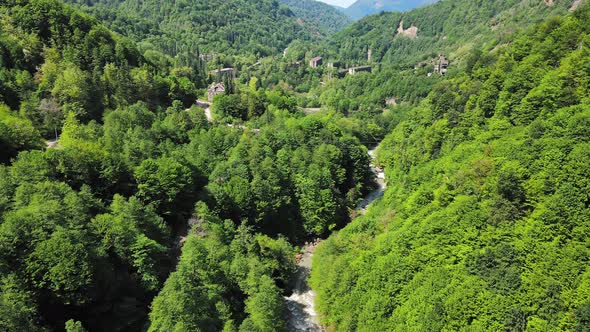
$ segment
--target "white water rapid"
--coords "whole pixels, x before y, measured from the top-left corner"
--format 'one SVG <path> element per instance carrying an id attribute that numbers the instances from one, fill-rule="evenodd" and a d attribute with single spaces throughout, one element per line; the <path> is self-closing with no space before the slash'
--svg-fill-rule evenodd
<path id="1" fill-rule="evenodd" d="M 296 282 L 295 287 L 291 296 L 285 298 L 288 311 L 287 329 L 291 332 L 310 332 L 323 331 L 320 325 L 314 305 L 315 294 L 308 285 L 308 279 L 310 274 L 313 254 L 317 244 L 308 244 L 303 248 L 304 251 L 298 263 L 298 270 L 296 276 Z"/>
<path id="2" fill-rule="evenodd" d="M 386 187 L 385 176 L 383 169 L 375 165 L 375 155 L 377 148 L 376 147 L 368 151 L 368 153 L 371 158 L 370 169 L 374 174 L 376 178 L 377 188 L 371 192 L 357 205 L 357 209 L 361 214 L 365 214 L 368 206 L 376 200 L 382 197 L 384 193 Z"/>

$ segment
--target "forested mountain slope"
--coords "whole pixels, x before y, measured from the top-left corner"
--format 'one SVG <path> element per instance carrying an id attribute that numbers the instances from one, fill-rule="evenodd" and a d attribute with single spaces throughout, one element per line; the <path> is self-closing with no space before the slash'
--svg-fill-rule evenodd
<path id="1" fill-rule="evenodd" d="M 507 48 L 473 54 L 465 73 L 439 83 L 422 103 L 386 137 L 379 150 L 379 161 L 386 168 L 388 188 L 383 199 L 368 212 L 320 245 L 314 257 L 311 283 L 319 297 L 318 308 L 326 324 L 335 331 L 450 331 L 586 331 L 590 325 L 590 195 L 590 23 L 590 8 L 586 6 L 569 16 L 552 18 L 512 40 Z"/>
<path id="2" fill-rule="evenodd" d="M 0 3 L 0 163 L 0 317 L 0 331 L 19 331 L 63 330 L 65 321 L 74 318 L 83 321 L 85 326 L 97 331 L 139 330 L 147 319 L 147 310 L 153 295 L 174 264 L 167 252 L 171 244 L 169 226 L 163 217 L 174 218 L 132 195 L 137 185 L 130 177 L 134 167 L 120 158 L 121 140 L 99 140 L 98 136 L 131 123 L 158 123 L 159 135 L 166 135 L 166 117 L 157 117 L 146 109 L 163 111 L 176 100 L 176 109 L 184 110 L 182 100 L 192 105 L 202 73 L 198 65 L 175 63 L 162 55 L 157 63 L 144 58 L 131 41 L 108 30 L 94 18 L 54 0 L 13 0 Z M 177 112 L 174 116 L 185 124 L 185 129 L 207 124 L 202 113 Z M 57 149 L 46 149 L 45 138 L 54 138 L 61 134 Z M 143 158 L 140 151 L 147 152 L 147 145 L 131 149 L 135 160 Z M 133 135 L 143 136 L 142 126 L 138 124 Z M 127 119 L 120 115 L 121 110 L 129 110 Z M 182 179 L 177 179 L 177 187 L 182 188 Z M 177 204 L 175 214 L 184 208 Z M 176 130 L 180 125 L 168 125 Z"/>
<path id="3" fill-rule="evenodd" d="M 399 12 L 406 11 L 436 2 L 438 0 L 366 0 L 358 0 L 350 6 L 344 9 L 344 13 L 353 19 L 356 20 L 360 19 L 366 16 L 385 11 L 397 11 Z"/>
<path id="4" fill-rule="evenodd" d="M 142 56 L 134 43 L 102 26 L 98 20 L 55 0 L 9 0 L 0 5 L 0 331 L 71 331 L 156 331 L 279 330 L 284 327 L 283 298 L 293 274 L 295 250 L 293 245 L 311 236 L 324 236 L 350 221 L 348 212 L 371 186 L 367 150 L 360 142 L 366 135 L 365 122 L 333 113 L 305 117 L 289 93 L 262 89 L 254 78 L 244 85 L 234 81 L 235 90 L 214 98 L 214 122 L 208 122 L 202 109 L 193 106 L 203 74 L 198 59 L 195 66 L 153 51 Z M 54 136 L 56 130 L 60 140 L 51 148 L 43 139 Z"/>
<path id="5" fill-rule="evenodd" d="M 403 13 L 383 13 L 367 17 L 343 30 L 334 37 L 328 52 L 337 60 L 350 63 L 366 61 L 368 48 L 372 50 L 373 62 L 412 66 L 421 59 L 427 60 L 441 53 L 445 53 L 455 58 L 463 55 L 473 46 L 479 47 L 488 43 L 504 43 L 510 40 L 510 35 L 522 28 L 556 14 L 565 14 L 575 0 L 561 0 L 548 2 L 543 0 L 510 0 L 488 1 L 460 0 L 443 0 L 434 4 Z M 402 27 L 407 30 L 414 25 L 417 29 L 416 39 L 397 32 L 402 21 Z"/>
<path id="6" fill-rule="evenodd" d="M 342 29 L 352 23 L 352 20 L 338 9 L 322 2 L 315 0 L 280 0 L 281 3 L 289 7 L 293 11 L 296 16 L 301 18 L 311 25 L 319 28 L 324 33 L 330 35 Z"/>
<path id="7" fill-rule="evenodd" d="M 292 62 L 300 58 L 321 55 L 328 62 L 333 62 L 338 69 L 334 70 L 325 66 L 318 68 L 302 69 L 275 61 L 268 67 L 260 67 L 256 74 L 266 76 L 265 83 L 286 82 L 295 90 L 308 92 L 308 96 L 319 96 L 312 103 L 347 114 L 364 113 L 379 114 L 393 99 L 397 104 L 410 105 L 418 103 L 442 77 L 438 75 L 433 75 L 435 59 L 443 52 L 451 63 L 446 77 L 454 77 L 472 60 L 473 55 L 479 52 L 485 53 L 505 47 L 511 43 L 514 34 L 527 29 L 533 24 L 544 18 L 567 13 L 573 2 L 569 0 L 555 1 L 551 7 L 543 1 L 500 0 L 496 1 L 459 0 L 451 1 L 444 0 L 435 4 L 405 13 L 389 13 L 370 16 L 353 24 L 334 36 L 330 42 L 319 45 L 292 45 L 285 59 Z M 397 34 L 397 28 L 402 19 L 407 30 L 415 21 L 418 28 L 417 39 Z M 343 75 L 343 69 L 363 65 L 372 65 L 371 73 L 362 73 L 355 75 Z M 339 75 L 345 77 L 333 79 Z"/>
<path id="8" fill-rule="evenodd" d="M 445 0 L 436 5 L 442 12 L 425 8 L 407 13 L 425 27 L 424 40 L 375 35 L 396 28 L 401 14 L 380 14 L 353 25 L 327 45 L 317 43 L 306 22 L 277 1 L 230 0 L 226 1 L 184 0 L 171 1 L 97 0 L 76 1 L 76 5 L 103 18 L 118 34 L 93 17 L 57 0 L 6 0 L 0 3 L 0 331 L 217 331 L 285 331 L 286 299 L 292 292 L 299 246 L 347 227 L 323 243 L 315 257 L 313 279 L 325 323 L 336 330 L 531 330 L 588 330 L 590 319 L 588 265 L 589 173 L 589 10 L 586 6 L 570 17 L 561 16 L 529 30 L 528 22 L 567 10 L 572 1 L 513 1 Z M 375 187 L 367 146 L 385 138 L 378 157 L 387 170 L 390 190 L 364 217 L 358 217 L 357 204 Z M 414 62 L 453 50 L 449 75 L 428 77 L 426 68 L 414 70 Z M 374 72 L 342 76 L 326 62 L 340 59 L 348 66 L 367 61 L 367 47 L 374 47 Z M 236 79 L 209 76 L 200 55 L 218 54 L 213 64 L 239 67 Z M 207 84 L 223 79 L 226 90 L 213 98 L 208 112 L 194 105 L 195 99 L 205 97 Z M 327 64 L 312 69 L 305 61 L 320 54 Z M 512 30 L 518 27 L 528 32 L 515 36 Z M 401 105 L 385 105 L 394 96 Z M 58 142 L 44 141 L 58 134 Z"/>
<path id="9" fill-rule="evenodd" d="M 166 105 L 177 99 L 190 103 L 194 100 L 196 87 L 202 84 L 203 70 L 199 61 L 178 59 L 173 63 L 171 59 L 153 51 L 148 59 L 142 56 L 132 41 L 117 35 L 107 29 L 95 19 L 52 0 L 29 1 L 4 1 L 0 7 L 0 103 L 4 104 L 1 117 L 4 130 L 0 131 L 0 140 L 5 152 L 0 158 L 3 162 L 15 156 L 18 150 L 33 147 L 40 147 L 41 136 L 52 137 L 59 131 L 67 114 L 72 111 L 81 121 L 100 120 L 104 111 L 131 104 L 141 99 L 152 106 Z M 33 126 L 29 131 L 18 131 L 17 127 Z"/>
<path id="10" fill-rule="evenodd" d="M 77 5 L 82 9 L 100 18 L 113 30 L 136 40 L 150 43 L 171 56 L 185 51 L 192 56 L 198 56 L 198 52 L 205 53 L 219 53 L 235 55 L 253 55 L 258 57 L 279 53 L 294 39 L 311 40 L 319 36 L 312 33 L 311 25 L 298 19 L 288 7 L 281 6 L 277 0 L 238 0 L 220 1 L 198 0 L 165 1 L 153 0 L 142 1 L 137 0 L 66 0 L 66 2 Z"/>

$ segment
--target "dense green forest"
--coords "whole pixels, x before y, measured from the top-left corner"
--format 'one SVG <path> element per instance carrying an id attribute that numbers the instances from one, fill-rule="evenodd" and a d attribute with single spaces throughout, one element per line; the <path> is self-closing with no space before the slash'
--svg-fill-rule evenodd
<path id="1" fill-rule="evenodd" d="M 280 3 L 289 7 L 297 17 L 299 17 L 308 22 L 311 26 L 318 27 L 323 34 L 330 35 L 342 29 L 353 22 L 350 18 L 333 6 L 314 0 L 280 0 Z"/>
<path id="2" fill-rule="evenodd" d="M 200 0 L 167 1 L 111 0 L 64 0 L 78 6 L 85 11 L 103 20 L 111 29 L 135 40 L 144 42 L 141 47 L 147 49 L 151 47 L 171 55 L 183 54 L 187 57 L 197 57 L 201 54 L 214 54 L 221 53 L 226 55 L 260 57 L 282 52 L 294 39 L 312 40 L 320 37 L 320 31 L 310 22 L 301 22 L 288 7 L 282 5 L 276 0 L 261 0 L 257 1 L 245 0 L 214 1 Z"/>
<path id="3" fill-rule="evenodd" d="M 197 87 L 203 85 L 204 70 L 199 62 L 181 62 L 156 52 L 147 57 L 142 56 L 132 41 L 114 34 L 93 18 L 53 1 L 14 1 L 4 2 L 0 9 L 0 102 L 4 104 L 1 108 L 2 129 L 0 141 L 5 150 L 0 159 L 5 162 L 16 155 L 19 150 L 41 147 L 41 137 L 54 137 L 61 129 L 67 113 L 73 113 L 81 121 L 101 120 L 105 111 L 127 106 L 141 100 L 154 108 L 170 105 L 173 100 L 178 100 L 187 105 L 191 105 L 196 95 Z"/>
<path id="4" fill-rule="evenodd" d="M 587 6 L 571 16 L 553 18 L 514 39 L 510 46 L 490 53 L 473 52 L 465 73 L 439 83 L 425 99 L 385 139 L 379 150 L 379 161 L 386 169 L 389 188 L 383 199 L 365 216 L 358 219 L 320 245 L 314 257 L 312 285 L 317 291 L 324 322 L 335 330 L 392 331 L 418 330 L 423 331 L 584 331 L 589 328 L 589 235 L 590 206 L 588 165 L 590 154 L 590 10 Z"/>
<path id="5" fill-rule="evenodd" d="M 1 120 L 0 212 L 1 330 L 15 331 L 72 330 L 81 326 L 92 331 L 138 330 L 149 325 L 153 331 L 238 329 L 246 331 L 282 328 L 283 293 L 288 286 L 293 270 L 295 249 L 291 246 L 311 236 L 323 236 L 349 222 L 349 211 L 371 186 L 367 152 L 360 140 L 370 133 L 361 119 L 347 119 L 338 112 L 305 117 L 289 94 L 262 89 L 254 78 L 247 85 L 236 82 L 232 94 L 217 96 L 214 110 L 217 121 L 209 124 L 201 108 L 186 108 L 196 99 L 201 77 L 200 67 L 183 66 L 174 59 L 160 54 L 161 63 L 152 62 L 141 54 L 132 42 L 109 31 L 95 19 L 53 0 L 16 0 L 1 6 Z M 45 148 L 44 137 L 52 138 L 58 132 L 57 148 Z M 181 243 L 185 243 L 177 267 L 176 260 Z M 231 127 L 225 123 L 243 123 Z"/>
<path id="6" fill-rule="evenodd" d="M 590 122 L 590 5 L 566 14 L 573 1 L 476 0 L 448 0 L 407 13 L 389 13 L 367 17 L 325 40 L 348 22 L 323 4 L 283 0 L 179 1 L 49 0 L 6 0 L 0 3 L 0 331 L 282 331 L 287 329 L 287 298 L 300 282 L 300 260 L 311 240 L 324 239 L 314 257 L 311 282 L 318 295 L 316 308 L 328 330 L 403 331 L 497 331 L 584 331 L 590 328 L 588 257 Z M 380 142 L 376 161 L 386 169 L 388 190 L 360 216 L 358 204 L 378 187 L 368 151 Z M 432 74 L 432 58 L 444 51 L 452 62 L 447 76 Z M 225 89 L 206 110 L 199 108 L 210 84 L 223 82 Z M 416 40 L 394 35 L 400 20 L 420 26 Z M 235 75 L 215 76 L 208 71 L 221 67 L 236 67 Z M 348 75 L 347 67 L 372 64 L 372 71 Z M 324 63 L 314 69 L 307 63 L 315 56 L 324 56 Z"/>
<path id="7" fill-rule="evenodd" d="M 461 57 L 473 47 L 485 47 L 493 35 L 502 42 L 510 42 L 512 34 L 534 22 L 540 22 L 552 15 L 565 14 L 575 0 L 557 0 L 548 5 L 548 1 L 510 0 L 484 1 L 462 0 L 442 0 L 434 4 L 403 13 L 390 12 L 369 16 L 343 30 L 327 43 L 325 52 L 337 61 L 348 63 L 367 60 L 367 50 L 371 48 L 374 62 L 414 67 L 415 62 L 429 59 L 441 53 L 447 53 L 454 57 Z M 402 19 L 405 30 L 414 24 L 418 29 L 417 38 L 410 38 L 398 35 L 397 30 Z"/>

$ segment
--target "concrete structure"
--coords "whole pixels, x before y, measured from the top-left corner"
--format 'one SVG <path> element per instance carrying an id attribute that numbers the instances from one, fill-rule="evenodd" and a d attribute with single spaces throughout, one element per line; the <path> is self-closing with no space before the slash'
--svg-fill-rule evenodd
<path id="1" fill-rule="evenodd" d="M 199 57 L 201 60 L 206 61 L 210 61 L 214 59 L 215 55 L 216 54 L 209 53 L 207 54 L 200 54 Z"/>
<path id="2" fill-rule="evenodd" d="M 230 76 L 234 77 L 235 75 L 235 69 L 233 68 L 225 68 L 221 69 L 215 70 L 209 72 L 210 75 L 223 76 Z"/>
<path id="3" fill-rule="evenodd" d="M 371 66 L 361 66 L 357 67 L 352 67 L 348 69 L 348 73 L 349 75 L 353 75 L 357 73 L 358 72 L 371 72 Z"/>
<path id="4" fill-rule="evenodd" d="M 322 57 L 315 57 L 310 60 L 309 65 L 312 68 L 316 68 L 322 64 Z"/>
<path id="5" fill-rule="evenodd" d="M 434 64 L 434 72 L 438 74 L 443 75 L 448 71 L 449 63 L 448 59 L 446 58 L 444 54 L 441 54 Z"/>
<path id="6" fill-rule="evenodd" d="M 211 85 L 208 90 L 208 102 L 210 103 L 212 102 L 214 97 L 217 95 L 225 93 L 225 87 L 224 83 L 215 83 Z"/>

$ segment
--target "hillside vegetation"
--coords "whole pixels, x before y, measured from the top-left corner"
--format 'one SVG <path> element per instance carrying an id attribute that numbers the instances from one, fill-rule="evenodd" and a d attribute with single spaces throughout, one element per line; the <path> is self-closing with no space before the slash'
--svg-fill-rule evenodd
<path id="1" fill-rule="evenodd" d="M 324 236 L 349 222 L 349 211 L 371 186 L 367 150 L 360 142 L 367 132 L 365 122 L 333 113 L 306 117 L 297 108 L 293 95 L 261 88 L 254 78 L 248 84 L 232 83 L 234 91 L 216 97 L 214 107 L 215 122 L 209 124 L 202 109 L 193 106 L 203 69 L 182 64 L 178 57 L 172 58 L 156 52 L 142 55 L 132 42 L 108 30 L 95 19 L 55 0 L 13 0 L 0 5 L 0 240 L 0 331 L 83 331 L 137 331 L 149 327 L 150 331 L 280 330 L 284 327 L 282 294 L 288 290 L 294 270 L 294 245 L 312 236 Z M 57 131 L 60 140 L 51 149 L 43 138 L 53 138 Z"/>
<path id="2" fill-rule="evenodd" d="M 242 332 L 283 331 L 303 319 L 289 310 L 314 300 L 313 292 L 293 292 L 305 289 L 309 259 L 317 239 L 325 239 L 314 255 L 312 285 L 318 295 L 316 308 L 329 330 L 402 331 L 587 331 L 590 327 L 589 217 L 590 95 L 590 4 L 566 15 L 572 1 L 478 0 L 443 0 L 438 4 L 402 14 L 381 14 L 359 21 L 324 43 L 333 12 L 318 16 L 326 27 L 274 0 L 202 1 L 79 0 L 73 5 L 57 0 L 7 0 L 0 2 L 0 331 L 32 332 L 207 331 Z M 386 168 L 388 189 L 363 215 L 358 204 L 378 192 L 368 150 L 381 141 L 377 162 Z M 432 63 L 413 68 L 418 61 L 430 60 L 440 52 L 447 52 L 452 64 L 447 75 L 430 75 Z M 416 39 L 392 35 L 402 17 L 407 28 L 414 21 L 420 28 Z M 222 82 L 225 89 L 206 104 L 209 84 Z M 347 67 L 370 63 L 373 71 L 348 74 Z M 215 75 L 208 70 L 221 67 L 236 67 L 235 75 Z M 318 55 L 325 61 L 314 69 L 307 62 Z M 368 46 L 373 48 L 373 59 L 367 59 Z"/>
<path id="3" fill-rule="evenodd" d="M 332 6 L 316 0 L 280 0 L 281 3 L 289 7 L 297 17 L 299 17 L 308 22 L 310 26 L 318 27 L 323 34 L 330 35 L 342 29 L 352 23 L 352 20 L 338 9 Z"/>
<path id="4" fill-rule="evenodd" d="M 383 13 L 367 17 L 343 30 L 334 37 L 327 51 L 338 61 L 346 63 L 364 61 L 367 57 L 367 50 L 371 48 L 374 62 L 379 63 L 413 66 L 418 59 L 426 60 L 443 53 L 456 57 L 462 56 L 472 47 L 480 48 L 491 42 L 502 44 L 510 41 L 513 33 L 536 22 L 540 22 L 553 15 L 564 15 L 575 0 L 565 0 L 553 1 L 549 7 L 544 0 L 508 0 L 486 1 L 460 0 L 442 0 L 434 4 L 403 13 Z M 418 28 L 417 37 L 414 39 L 398 35 L 397 30 L 402 19 L 405 30 L 413 25 Z"/>
<path id="5" fill-rule="evenodd" d="M 180 100 L 189 104 L 194 100 L 196 87 L 202 84 L 203 70 L 198 61 L 175 61 L 157 52 L 147 53 L 148 57 L 142 56 L 132 41 L 112 33 L 95 19 L 52 0 L 18 1 L 4 1 L 0 8 L 0 103 L 3 103 L 1 115 L 4 130 L 0 131 L 0 143 L 5 148 L 0 160 L 6 162 L 20 150 L 41 146 L 41 136 L 53 137 L 60 132 L 66 115 L 73 112 L 81 121 L 100 120 L 105 111 L 129 105 L 141 100 L 153 107 L 171 104 L 172 100 Z"/>
<path id="6" fill-rule="evenodd" d="M 489 53 L 473 52 L 465 73 L 439 83 L 418 107 L 386 137 L 379 150 L 379 161 L 386 169 L 389 187 L 380 203 L 372 207 L 367 215 L 358 219 L 320 245 L 314 257 L 311 283 L 319 297 L 318 307 L 326 324 L 333 330 L 390 331 L 414 330 L 433 331 L 586 331 L 590 320 L 590 274 L 589 267 L 590 174 L 587 166 L 590 161 L 590 9 L 588 5 L 571 16 L 553 18 L 514 39 L 509 47 Z"/>
<path id="7" fill-rule="evenodd" d="M 239 0 L 219 1 L 197 0 L 167 1 L 145 0 L 64 0 L 78 6 L 85 11 L 103 20 L 108 27 L 115 31 L 138 41 L 142 41 L 153 45 L 164 52 L 173 56 L 179 53 L 185 53 L 189 56 L 198 57 L 198 53 L 220 53 L 232 55 L 250 55 L 258 57 L 279 53 L 294 39 L 312 40 L 320 36 L 310 31 L 318 31 L 311 24 L 300 21 L 288 7 L 280 5 L 277 0 Z"/>

